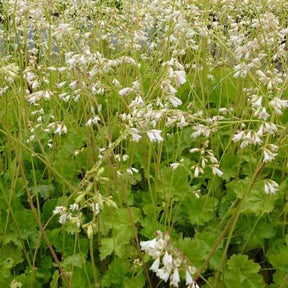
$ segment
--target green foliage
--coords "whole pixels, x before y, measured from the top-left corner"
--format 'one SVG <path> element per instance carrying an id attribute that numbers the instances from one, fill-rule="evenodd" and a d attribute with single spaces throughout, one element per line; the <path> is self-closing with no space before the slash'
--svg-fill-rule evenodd
<path id="1" fill-rule="evenodd" d="M 287 259 L 288 245 L 288 237 L 286 234 L 285 240 L 276 240 L 268 251 L 267 253 L 267 257 L 275 270 L 275 272 L 273 275 L 273 280 L 276 285 L 285 287 L 286 283 L 287 283 L 288 263 Z"/>
<path id="2" fill-rule="evenodd" d="M 247 255 L 235 254 L 228 260 L 227 265 L 226 279 L 225 284 L 229 287 L 233 287 L 242 288 L 246 287 L 248 288 L 265 287 L 262 278 L 258 273 L 260 269 L 260 264 L 255 263 L 251 260 L 249 260 Z"/>
<path id="3" fill-rule="evenodd" d="M 241 288 L 288 287 L 287 179 L 288 147 L 287 126 L 288 120 L 287 79 L 287 1 L 221 1 L 182 1 L 78 0 L 28 1 L 0 1 L 0 262 L 0 288 L 80 288 L 186 287 L 184 277 L 196 279 L 201 288 Z"/>
<path id="4" fill-rule="evenodd" d="M 216 204 L 217 206 L 217 201 L 215 204 L 215 199 L 206 195 L 205 196 L 198 198 L 193 198 L 191 197 L 185 201 L 183 209 L 187 215 L 187 217 L 190 223 L 194 225 L 203 225 L 208 222 L 212 220 L 214 218 L 215 208 Z"/>
<path id="5" fill-rule="evenodd" d="M 2 287 L 9 287 L 9 285 L 13 278 L 12 277 L 11 270 L 18 264 L 23 262 L 24 261 L 21 249 L 16 246 L 13 244 L 9 244 L 7 245 L 3 245 L 0 249 L 0 270 L 1 272 L 0 283 Z"/>
<path id="6" fill-rule="evenodd" d="M 176 201 L 183 198 L 187 193 L 189 189 L 188 181 L 188 174 L 186 170 L 184 168 L 180 167 L 176 170 L 175 171 L 170 168 L 166 167 L 165 167 L 160 170 L 160 172 L 159 179 L 158 179 L 156 188 L 157 192 L 162 194 L 169 199 L 166 199 L 169 201 L 170 199 Z"/>
<path id="7" fill-rule="evenodd" d="M 189 259 L 195 267 L 200 267 L 213 249 L 219 235 L 220 231 L 211 227 L 210 230 L 205 231 L 196 233 L 193 238 L 185 238 L 176 243 L 177 245 Z M 220 260 L 223 252 L 223 242 L 217 248 L 216 246 L 216 251 L 211 259 L 209 267 L 216 270 L 219 265 Z"/>
<path id="8" fill-rule="evenodd" d="M 252 189 L 248 192 L 247 199 L 246 197 L 245 202 L 242 207 L 242 214 L 248 214 L 253 213 L 256 215 L 260 215 L 271 212 L 273 210 L 274 206 L 275 197 L 270 197 L 264 193 L 258 193 L 263 191 L 264 184 L 263 181 L 259 181 L 253 185 Z M 244 180 L 240 180 L 236 182 L 232 182 L 229 184 L 227 186 L 228 193 L 231 192 L 235 193 L 239 199 L 243 199 L 243 197 L 249 188 L 250 183 L 252 179 L 246 178 Z"/>

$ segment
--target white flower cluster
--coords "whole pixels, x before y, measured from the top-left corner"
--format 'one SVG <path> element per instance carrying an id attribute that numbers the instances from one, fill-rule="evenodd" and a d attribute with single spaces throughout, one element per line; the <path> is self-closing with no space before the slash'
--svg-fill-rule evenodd
<path id="1" fill-rule="evenodd" d="M 163 80 L 160 86 L 163 92 L 167 95 L 168 101 L 169 102 L 170 102 L 173 107 L 177 107 L 181 105 L 182 105 L 182 101 L 175 95 L 177 92 L 177 88 L 186 83 L 186 74 L 183 65 L 179 63 L 176 59 L 172 58 L 171 60 L 162 64 L 162 66 L 167 67 L 168 72 L 165 80 Z"/>
<path id="2" fill-rule="evenodd" d="M 76 203 L 74 203 L 70 205 L 69 209 L 68 209 L 64 206 L 56 206 L 54 210 L 53 211 L 53 215 L 60 215 L 59 219 L 59 223 L 62 224 L 66 223 L 67 222 L 75 224 L 79 229 L 81 225 L 81 221 L 80 216 L 72 214 L 74 213 L 72 212 L 77 212 L 79 208 L 79 205 Z"/>
<path id="3" fill-rule="evenodd" d="M 76 224 L 77 227 L 80 228 L 82 224 L 81 217 L 81 213 L 77 212 L 81 210 L 79 204 L 77 203 L 78 201 L 76 203 L 70 204 L 69 209 L 67 207 L 63 206 L 56 206 L 52 213 L 54 214 L 52 215 L 60 215 L 58 223 L 59 222 L 60 224 L 69 223 Z M 90 203 L 90 207 L 89 207 L 93 214 L 93 215 L 97 216 L 100 212 L 101 211 L 99 203 Z"/>
<path id="4" fill-rule="evenodd" d="M 184 255 L 181 255 L 179 251 L 173 248 L 172 243 L 171 245 L 170 237 L 168 233 L 163 234 L 161 231 L 157 231 L 154 239 L 148 241 L 144 241 L 140 242 L 141 248 L 146 253 L 154 259 L 154 261 L 150 269 L 151 270 L 156 273 L 157 277 L 161 279 L 166 282 L 169 280 L 172 287 L 178 287 L 181 281 L 180 276 L 180 271 L 185 271 L 185 280 L 187 288 L 200 288 L 194 280 L 193 281 L 192 274 L 196 273 L 196 268 L 192 266 L 188 265 L 187 260 Z"/>
<path id="5" fill-rule="evenodd" d="M 221 177 L 224 173 L 219 169 L 219 165 L 218 161 L 213 152 L 211 149 L 208 149 L 209 144 L 209 140 L 206 140 L 201 148 L 194 148 L 190 149 L 190 153 L 199 153 L 199 159 L 197 164 L 192 166 L 191 168 L 194 172 L 194 176 L 195 178 L 199 177 L 200 174 L 204 174 L 204 172 L 205 168 L 210 167 L 212 171 L 212 174 Z"/>
<path id="6" fill-rule="evenodd" d="M 276 193 L 278 191 L 279 187 L 279 186 L 275 181 L 271 180 L 265 180 L 264 186 L 264 190 L 266 194 L 272 194 L 272 195 Z"/>
<path id="7" fill-rule="evenodd" d="M 128 127 L 128 131 L 131 137 L 134 142 L 138 142 L 142 138 L 142 134 L 145 133 L 151 142 L 156 142 L 160 143 L 164 140 L 161 134 L 162 130 L 158 129 L 155 129 L 160 120 L 164 118 L 164 113 L 159 110 L 154 110 L 152 104 L 145 106 L 141 96 L 137 96 L 131 103 L 128 107 L 131 109 L 131 113 L 127 114 L 125 113 L 121 115 L 122 122 L 126 122 Z"/>
<path id="8" fill-rule="evenodd" d="M 175 96 L 177 89 L 173 86 L 179 87 L 186 82 L 186 74 L 183 65 L 176 59 L 172 58 L 171 60 L 162 64 L 162 66 L 168 71 L 164 71 L 166 75 L 164 80 L 162 80 L 160 87 L 162 90 L 164 95 L 164 99 L 157 98 L 155 103 L 145 104 L 141 95 L 141 91 L 139 83 L 137 80 L 132 83 L 132 87 L 126 87 L 118 91 L 120 96 L 126 96 L 133 92 L 136 94 L 136 98 L 129 104 L 130 114 L 121 114 L 121 120 L 128 123 L 129 131 L 133 141 L 138 142 L 142 138 L 141 134 L 146 133 L 150 141 L 159 143 L 163 141 L 162 130 L 157 129 L 157 124 L 165 120 L 165 126 L 177 125 L 181 129 L 189 124 L 186 120 L 184 114 L 179 111 L 173 110 L 175 109 L 170 110 L 171 107 L 174 108 L 181 105 L 182 101 Z"/>

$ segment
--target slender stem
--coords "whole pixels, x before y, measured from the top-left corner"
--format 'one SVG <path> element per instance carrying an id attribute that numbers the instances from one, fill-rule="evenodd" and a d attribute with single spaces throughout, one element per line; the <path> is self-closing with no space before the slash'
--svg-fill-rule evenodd
<path id="1" fill-rule="evenodd" d="M 233 217 L 231 217 L 232 221 L 231 229 L 230 229 L 227 240 L 222 257 L 219 264 L 218 269 L 215 276 L 214 285 L 212 286 L 216 287 L 220 273 L 221 267 L 226 257 L 227 253 L 232 237 L 233 234 L 236 227 L 237 222 L 240 216 L 241 209 L 244 204 L 247 197 L 249 193 L 253 187 L 259 175 L 265 166 L 265 162 L 262 162 L 258 167 L 258 168 L 254 174 L 254 175 L 250 184 L 239 204 Z"/>
<path id="2" fill-rule="evenodd" d="M 95 283 L 95 288 L 99 288 L 100 287 L 97 275 L 97 271 L 95 263 L 94 253 L 93 242 L 93 238 L 94 240 L 93 233 L 91 237 L 89 240 L 90 256 L 91 257 L 92 269 L 93 276 Z"/>
<path id="3" fill-rule="evenodd" d="M 67 278 L 59 260 L 46 233 L 40 220 L 37 214 L 37 211 L 34 205 L 31 194 L 23 167 L 22 161 L 20 156 L 18 156 L 18 163 L 20 172 L 23 179 L 24 184 L 26 193 L 30 207 L 37 224 L 40 231 L 53 259 L 57 266 L 60 272 L 61 277 L 68 287 L 68 288 L 72 288 L 71 284 Z"/>
<path id="4" fill-rule="evenodd" d="M 223 262 L 228 250 L 229 245 L 238 219 L 240 214 L 240 211 L 245 200 L 249 192 L 252 188 L 256 181 L 259 175 L 263 169 L 265 165 L 265 163 L 261 163 L 255 173 L 251 183 L 248 188 L 236 209 L 236 213 L 231 217 L 214 245 L 213 248 L 208 256 L 205 260 L 201 267 L 198 269 L 196 274 L 194 278 L 195 280 L 196 281 L 204 270 L 205 270 L 207 265 L 215 253 L 218 247 L 228 231 L 230 227 L 231 227 L 228 238 L 228 240 L 225 247 L 223 255 L 220 261 L 219 268 L 215 277 L 215 280 L 217 284 L 221 263 Z"/>
<path id="5" fill-rule="evenodd" d="M 146 278 L 148 283 L 149 288 L 150 288 L 154 287 L 152 286 L 147 267 L 142 255 L 137 229 L 134 222 L 131 210 L 128 199 L 125 187 L 124 186 L 123 179 L 121 178 L 122 179 L 123 191 L 127 209 L 130 221 L 133 231 L 134 235 L 134 239 L 135 239 L 139 256 L 143 264 L 144 269 Z"/>

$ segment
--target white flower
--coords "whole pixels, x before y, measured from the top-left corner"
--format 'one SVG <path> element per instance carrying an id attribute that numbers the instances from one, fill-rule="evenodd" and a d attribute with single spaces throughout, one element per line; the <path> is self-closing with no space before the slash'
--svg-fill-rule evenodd
<path id="1" fill-rule="evenodd" d="M 199 167 L 197 166 L 195 167 L 194 176 L 195 178 L 199 177 Z"/>
<path id="2" fill-rule="evenodd" d="M 67 209 L 63 206 L 56 206 L 52 213 L 54 214 L 52 215 L 56 215 L 62 213 L 60 212 L 65 212 L 66 210 Z"/>
<path id="3" fill-rule="evenodd" d="M 173 107 L 177 107 L 181 105 L 182 105 L 182 101 L 180 99 L 173 95 L 171 95 L 170 97 L 169 95 L 169 100 Z"/>
<path id="4" fill-rule="evenodd" d="M 68 82 L 64 81 L 59 83 L 55 86 L 58 88 L 63 88 L 66 84 Z"/>
<path id="5" fill-rule="evenodd" d="M 60 94 L 59 93 L 59 98 L 63 100 L 63 101 L 67 103 L 70 99 L 71 97 L 72 96 L 65 92 Z"/>
<path id="6" fill-rule="evenodd" d="M 174 71 L 175 83 L 177 87 L 178 87 L 183 84 L 186 83 L 186 75 L 185 71 Z"/>
<path id="7" fill-rule="evenodd" d="M 279 186 L 275 181 L 271 180 L 266 180 L 264 184 L 264 190 L 266 194 L 274 194 L 278 191 L 279 187 Z"/>
<path id="8" fill-rule="evenodd" d="M 201 166 L 204 170 L 206 166 L 206 163 L 209 161 L 205 158 L 202 158 L 201 161 Z"/>
<path id="9" fill-rule="evenodd" d="M 79 209 L 79 205 L 76 203 L 70 205 L 70 210 L 73 211 L 77 211 Z"/>
<path id="10" fill-rule="evenodd" d="M 132 91 L 133 93 L 133 89 L 129 87 L 127 87 L 122 89 L 117 93 L 121 96 L 126 96 L 130 94 Z"/>
<path id="11" fill-rule="evenodd" d="M 288 28 L 284 28 L 286 29 L 283 29 L 279 32 L 283 35 L 287 35 L 288 33 Z"/>
<path id="12" fill-rule="evenodd" d="M 266 163 L 271 161 L 274 160 L 277 155 L 277 153 L 273 153 L 269 150 L 264 148 L 264 157 L 263 162 L 265 162 Z"/>
<path id="13" fill-rule="evenodd" d="M 248 132 L 245 137 L 245 140 L 241 143 L 240 148 L 243 148 L 249 145 L 249 144 L 258 145 L 256 144 L 261 144 L 263 142 L 259 136 L 262 136 L 261 132 L 260 134 L 259 134 L 252 130 L 248 131 Z"/>
<path id="14" fill-rule="evenodd" d="M 68 218 L 66 213 L 65 213 L 61 215 L 59 219 L 59 223 L 62 224 L 64 224 L 67 220 Z"/>
<path id="15" fill-rule="evenodd" d="M 214 166 L 211 167 L 212 171 L 212 174 L 215 175 L 219 176 L 220 178 L 223 174 L 223 173 L 218 167 Z"/>
<path id="16" fill-rule="evenodd" d="M 141 96 L 137 96 L 130 104 L 129 107 L 132 108 L 142 106 L 145 104 L 142 97 Z"/>
<path id="17" fill-rule="evenodd" d="M 81 220 L 78 218 L 76 221 L 76 225 L 79 229 L 81 226 Z"/>
<path id="18" fill-rule="evenodd" d="M 264 132 L 267 132 L 269 134 L 275 134 L 273 133 L 277 132 L 277 128 L 275 124 L 274 123 L 270 123 L 266 122 L 264 124 Z"/>
<path id="19" fill-rule="evenodd" d="M 164 266 L 170 269 L 172 268 L 172 264 L 173 260 L 172 255 L 168 254 L 168 252 L 166 251 L 162 260 Z"/>
<path id="20" fill-rule="evenodd" d="M 129 159 L 129 155 L 125 154 L 123 155 L 122 156 L 122 161 L 124 162 L 128 160 Z M 135 169 L 135 168 L 134 167 L 134 169 Z"/>
<path id="21" fill-rule="evenodd" d="M 202 124 L 195 124 L 197 125 L 193 126 L 193 130 L 197 130 L 191 134 L 192 139 L 193 138 L 196 138 L 202 135 L 206 138 L 208 138 L 209 137 L 212 130 L 211 129 L 211 128 Z M 197 117 L 197 115 L 195 115 L 199 113 L 194 114 L 193 116 Z"/>
<path id="22" fill-rule="evenodd" d="M 186 126 L 190 124 L 189 123 L 185 121 L 185 117 L 182 115 L 181 114 L 180 121 L 181 122 L 177 123 L 177 127 L 179 127 L 181 129 Z"/>
<path id="23" fill-rule="evenodd" d="M 26 71 L 28 72 L 24 71 L 25 74 L 26 72 L 26 79 L 28 82 L 32 82 L 36 80 L 37 80 L 38 76 L 37 76 L 31 71 Z"/>
<path id="24" fill-rule="evenodd" d="M 69 85 L 69 88 L 74 90 L 75 89 L 78 82 L 78 80 L 76 80 L 72 81 Z"/>
<path id="25" fill-rule="evenodd" d="M 259 108 L 255 110 L 254 115 L 254 116 L 259 117 L 257 118 L 264 120 L 268 120 L 266 119 L 270 116 L 269 112 L 268 114 L 265 107 L 260 108 L 262 107 L 259 107 Z"/>
<path id="26" fill-rule="evenodd" d="M 218 112 L 219 110 L 219 113 L 221 113 L 225 115 L 227 114 L 229 110 L 227 108 L 223 107 L 224 108 L 219 108 Z"/>
<path id="27" fill-rule="evenodd" d="M 178 92 L 177 91 L 171 84 L 171 81 L 168 79 L 164 80 L 163 80 L 160 87 L 161 87 L 162 90 L 169 95 L 174 95 Z"/>
<path id="28" fill-rule="evenodd" d="M 264 78 L 266 78 L 266 76 L 263 71 L 259 70 L 257 70 L 256 73 L 259 77 Z"/>
<path id="29" fill-rule="evenodd" d="M 150 130 L 146 132 L 148 137 L 151 142 L 157 142 L 159 143 L 163 141 L 164 140 L 162 136 L 161 137 L 161 133 L 162 131 L 160 130 L 159 130 L 154 129 Z"/>
<path id="30" fill-rule="evenodd" d="M 140 243 L 141 249 L 145 251 L 146 253 L 146 250 L 151 249 L 151 248 L 154 249 L 156 248 L 156 243 L 157 239 L 155 237 L 154 239 L 147 241 L 141 241 Z"/>
<path id="31" fill-rule="evenodd" d="M 193 148 L 188 151 L 191 153 L 195 153 L 200 151 L 200 149 L 198 148 Z"/>
<path id="32" fill-rule="evenodd" d="M 233 137 L 232 140 L 234 143 L 239 141 L 243 139 L 245 136 L 244 131 L 242 131 L 236 134 L 235 133 Z"/>
<path id="33" fill-rule="evenodd" d="M 128 168 L 127 171 L 128 174 L 133 175 L 134 173 L 138 173 L 140 171 L 138 169 L 131 167 L 132 168 Z"/>
<path id="34" fill-rule="evenodd" d="M 55 130 L 54 129 L 54 134 L 60 135 L 63 134 L 67 134 L 67 128 L 64 124 L 60 123 L 61 124 L 57 124 L 57 126 Z"/>
<path id="35" fill-rule="evenodd" d="M 137 142 L 137 144 L 142 137 L 139 133 L 138 129 L 134 128 L 130 128 L 130 129 L 129 131 L 132 137 L 133 141 Z"/>
<path id="36" fill-rule="evenodd" d="M 158 269 L 157 274 L 156 272 L 157 277 L 158 277 L 166 282 L 167 282 L 168 278 L 169 280 L 170 273 L 171 271 L 165 267 L 161 268 L 163 269 Z"/>
<path id="37" fill-rule="evenodd" d="M 262 103 L 263 97 L 261 96 L 257 98 L 252 97 L 252 107 L 262 107 Z"/>
<path id="38" fill-rule="evenodd" d="M 161 238 L 159 238 L 156 244 L 157 249 L 161 251 L 165 248 L 166 244 L 166 242 Z M 159 236 L 162 237 L 162 235 Z"/>
<path id="39" fill-rule="evenodd" d="M 175 268 L 170 280 L 170 285 L 172 286 L 177 287 L 179 286 L 180 278 L 178 268 Z"/>
<path id="40" fill-rule="evenodd" d="M 119 88 L 121 85 L 119 81 L 117 79 L 113 79 L 112 82 L 115 86 Z"/>
<path id="41" fill-rule="evenodd" d="M 100 120 L 101 120 L 99 116 L 95 116 L 91 118 L 90 118 L 85 125 L 87 127 L 88 127 L 94 124 L 98 124 Z"/>
<path id="42" fill-rule="evenodd" d="M 276 152 L 274 151 L 278 151 L 279 147 L 277 145 L 273 144 L 269 144 L 269 149 L 270 147 L 271 151 Z"/>
<path id="43" fill-rule="evenodd" d="M 62 35 L 68 34 L 70 34 L 68 33 L 74 29 L 69 25 L 71 24 L 64 23 L 60 23 L 57 28 L 56 27 L 54 34 L 53 32 L 52 36 L 57 38 L 60 39 L 64 36 Z"/>
<path id="44" fill-rule="evenodd" d="M 186 285 L 190 285 L 194 283 L 193 279 L 189 271 L 188 270 L 187 268 L 186 270 Z"/>
<path id="45" fill-rule="evenodd" d="M 100 208 L 99 203 L 92 203 L 91 206 L 93 213 L 97 216 L 100 212 Z"/>
<path id="46" fill-rule="evenodd" d="M 150 266 L 150 270 L 151 270 L 156 273 L 157 273 L 158 269 L 159 269 L 160 261 L 160 257 L 158 257 L 153 263 L 151 267 Z"/>
<path id="47" fill-rule="evenodd" d="M 173 170 L 176 170 L 180 165 L 180 163 L 171 163 L 170 166 Z"/>
<path id="48" fill-rule="evenodd" d="M 138 80 L 137 80 L 133 82 L 132 85 L 133 89 L 137 91 L 141 90 L 140 89 L 140 84 Z"/>
<path id="49" fill-rule="evenodd" d="M 40 90 L 40 91 L 35 92 L 26 96 L 27 101 L 28 99 L 29 104 L 34 104 L 41 99 L 50 100 L 52 93 L 51 91 Z"/>
<path id="50" fill-rule="evenodd" d="M 273 97 L 275 98 L 271 101 L 269 102 L 270 106 L 274 108 L 277 115 L 282 115 L 282 109 L 285 109 L 288 105 L 288 100 L 281 100 L 281 99 L 277 97 Z"/>

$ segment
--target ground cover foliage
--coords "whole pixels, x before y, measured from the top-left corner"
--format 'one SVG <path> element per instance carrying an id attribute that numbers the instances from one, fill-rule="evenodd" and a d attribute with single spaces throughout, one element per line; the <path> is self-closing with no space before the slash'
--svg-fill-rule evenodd
<path id="1" fill-rule="evenodd" d="M 288 161 L 287 156 L 287 66 L 288 2 L 283 0 L 263 1 L 148 0 L 138 1 L 127 0 L 47 1 L 6 0 L 0 2 L 0 84 L 0 287 L 22 288 L 55 287 L 244 287 L 288 287 L 287 180 Z"/>

